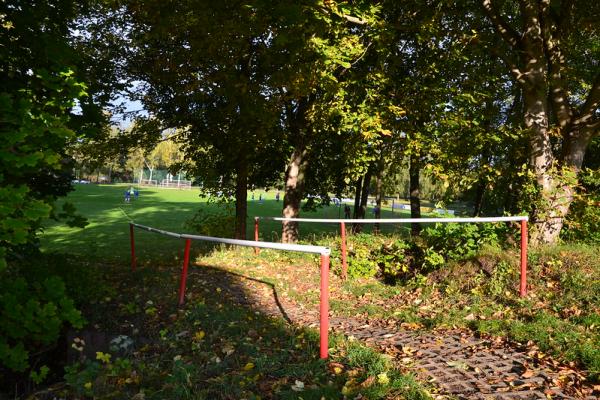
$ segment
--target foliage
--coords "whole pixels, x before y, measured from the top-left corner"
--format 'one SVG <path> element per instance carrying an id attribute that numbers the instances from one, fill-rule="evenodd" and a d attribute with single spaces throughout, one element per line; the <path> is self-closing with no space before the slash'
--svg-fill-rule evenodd
<path id="1" fill-rule="evenodd" d="M 589 169 L 582 172 L 580 178 L 581 186 L 584 193 L 573 203 L 566 225 L 566 229 L 563 231 L 562 238 L 569 241 L 600 244 L 600 170 L 591 170 Z"/>
<path id="2" fill-rule="evenodd" d="M 460 224 L 450 223 L 438 223 L 423 230 L 422 235 L 427 249 L 437 253 L 442 256 L 444 261 L 466 259 L 473 256 L 485 245 L 500 246 L 503 242 L 509 229 L 505 224 L 476 223 L 464 223 Z M 426 266 L 433 267 L 441 266 L 440 264 L 435 262 Z"/>
<path id="3" fill-rule="evenodd" d="M 15 371 L 24 371 L 28 366 L 30 353 L 56 341 L 64 324 L 67 323 L 80 328 L 84 320 L 71 299 L 67 296 L 64 282 L 59 277 L 51 276 L 44 279 L 31 282 L 22 277 L 11 274 L 11 279 L 3 279 L 0 283 L 0 350 L 0 362 L 6 367 Z"/>
<path id="4" fill-rule="evenodd" d="M 420 237 L 408 239 L 395 239 L 391 241 L 368 234 L 353 235 L 349 241 L 348 264 L 348 275 L 353 278 L 360 277 L 378 277 L 389 283 L 393 283 L 400 279 L 406 280 L 443 267 L 450 261 L 466 260 L 473 257 L 485 246 L 499 247 L 504 243 L 509 227 L 489 224 L 440 224 L 425 229 Z"/>
<path id="5" fill-rule="evenodd" d="M 382 245 L 383 239 L 369 234 L 360 233 L 348 237 L 347 240 L 348 275 L 350 278 L 371 277 L 377 275 L 379 267 L 377 260 L 372 257 L 371 254 L 374 248 L 378 248 Z"/>
<path id="6" fill-rule="evenodd" d="M 233 204 L 226 200 L 216 200 L 209 198 L 206 206 L 197 210 L 184 224 L 184 228 L 191 229 L 195 234 L 218 237 L 232 237 L 235 217 Z M 216 206 L 211 207 L 212 203 Z"/>
<path id="7" fill-rule="evenodd" d="M 373 252 L 372 256 L 379 268 L 378 274 L 385 282 L 394 283 L 399 279 L 406 279 L 414 277 L 415 273 L 420 270 L 417 265 L 422 258 L 422 250 L 413 242 L 399 239 L 391 242 L 392 243 L 382 245 L 379 249 Z"/>

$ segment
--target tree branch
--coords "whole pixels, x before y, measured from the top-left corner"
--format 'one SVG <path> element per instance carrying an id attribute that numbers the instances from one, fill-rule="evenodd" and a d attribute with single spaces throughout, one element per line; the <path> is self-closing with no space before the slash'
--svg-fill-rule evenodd
<path id="1" fill-rule="evenodd" d="M 589 92 L 586 100 L 581 106 L 578 111 L 577 115 L 577 119 L 575 120 L 575 124 L 586 124 L 591 121 L 593 117 L 595 112 L 600 106 L 600 72 L 597 73 L 591 88 Z"/>
<path id="2" fill-rule="evenodd" d="M 493 47 L 487 49 L 502 61 L 510 71 L 516 80 L 521 83 L 525 83 L 524 74 L 520 69 L 515 61 L 511 60 L 507 54 L 504 54 L 498 51 Z"/>
<path id="3" fill-rule="evenodd" d="M 341 13 L 342 12 L 336 12 L 333 10 L 329 8 L 321 6 L 322 7 L 318 7 L 318 9 L 327 14 L 332 13 L 351 23 L 358 25 L 367 25 L 368 21 L 357 17 Z"/>
<path id="4" fill-rule="evenodd" d="M 521 39 L 517 31 L 514 30 L 500 15 L 498 11 L 492 3 L 492 0 L 483 0 L 482 3 L 483 8 L 486 14 L 491 21 L 495 30 L 507 44 L 514 48 L 518 47 Z"/>

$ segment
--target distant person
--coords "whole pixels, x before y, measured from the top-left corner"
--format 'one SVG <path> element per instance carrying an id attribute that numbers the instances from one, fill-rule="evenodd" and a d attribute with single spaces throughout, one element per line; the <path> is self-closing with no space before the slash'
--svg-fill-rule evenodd
<path id="1" fill-rule="evenodd" d="M 139 191 L 136 189 L 134 189 L 134 199 L 137 200 L 139 196 Z"/>
<path id="2" fill-rule="evenodd" d="M 263 202 L 262 195 L 262 194 L 263 193 L 259 194 L 259 203 L 262 203 Z"/>
<path id="3" fill-rule="evenodd" d="M 380 215 L 380 207 L 376 205 L 373 210 L 374 215 L 377 219 Z"/>
<path id="4" fill-rule="evenodd" d="M 126 190 L 124 196 L 125 196 L 124 199 L 125 202 L 128 203 L 130 202 L 130 194 L 129 190 Z"/>
<path id="5" fill-rule="evenodd" d="M 350 219 L 351 217 L 351 211 L 350 207 L 346 204 L 344 207 L 344 218 L 346 219 Z"/>
<path id="6" fill-rule="evenodd" d="M 280 193 L 278 190 L 275 197 L 277 202 L 281 201 L 280 200 Z"/>
<path id="7" fill-rule="evenodd" d="M 255 195 L 253 191 L 251 194 L 251 201 L 254 201 L 255 199 Z"/>

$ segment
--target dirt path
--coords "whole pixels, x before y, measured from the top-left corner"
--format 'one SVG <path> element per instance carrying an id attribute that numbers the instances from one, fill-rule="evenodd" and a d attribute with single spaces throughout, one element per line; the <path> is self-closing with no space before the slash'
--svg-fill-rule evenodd
<path id="1" fill-rule="evenodd" d="M 541 356 L 539 352 L 521 350 L 499 339 L 479 338 L 464 330 L 432 332 L 415 331 L 394 325 L 387 325 L 382 321 L 363 321 L 332 316 L 330 322 L 333 330 L 381 349 L 393 357 L 395 361 L 441 389 L 441 398 L 476 399 L 516 400 L 551 399 L 599 399 L 596 395 L 586 395 L 582 393 L 592 393 L 592 388 L 582 386 L 583 376 L 574 369 Z M 268 315 L 284 318 L 294 324 L 316 327 L 318 323 L 318 312 L 279 296 L 273 284 L 235 274 L 239 287 L 227 288 L 225 295 L 229 300 L 242 305 L 250 306 Z M 208 274 L 204 273 L 202 279 L 218 283 L 218 276 L 223 270 L 211 270 Z"/>

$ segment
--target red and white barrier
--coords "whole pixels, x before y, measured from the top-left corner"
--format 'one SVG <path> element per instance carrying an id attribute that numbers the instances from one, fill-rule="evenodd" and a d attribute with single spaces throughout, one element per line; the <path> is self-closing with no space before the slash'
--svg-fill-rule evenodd
<path id="1" fill-rule="evenodd" d="M 267 248 L 276 250 L 302 252 L 320 255 L 320 358 L 324 359 L 328 358 L 329 299 L 328 281 L 330 261 L 330 249 L 324 246 L 320 246 L 289 244 L 243 240 L 196 235 L 175 233 L 131 222 L 130 227 L 131 259 L 131 269 L 135 271 L 137 262 L 135 252 L 134 227 L 143 230 L 185 240 L 184 257 L 178 297 L 180 305 L 184 304 L 191 244 L 191 240 L 195 240 L 249 247 L 254 247 L 257 254 L 259 248 Z M 258 239 L 258 231 L 257 229 L 255 238 Z M 258 228 L 258 222 L 256 219 L 256 228 Z"/>
<path id="2" fill-rule="evenodd" d="M 258 241 L 259 225 L 259 219 L 269 220 L 314 223 L 325 223 L 340 224 L 341 240 L 342 274 L 343 278 L 347 278 L 347 263 L 346 232 L 345 223 L 360 224 L 397 224 L 420 223 L 483 223 L 506 222 L 520 222 L 521 239 L 520 260 L 520 296 L 525 297 L 527 293 L 527 260 L 528 230 L 527 228 L 528 216 L 504 216 L 502 217 L 467 217 L 463 218 L 459 217 L 443 218 L 402 218 L 380 219 L 335 219 L 313 218 L 295 218 L 273 217 L 255 217 L 255 240 Z"/>

